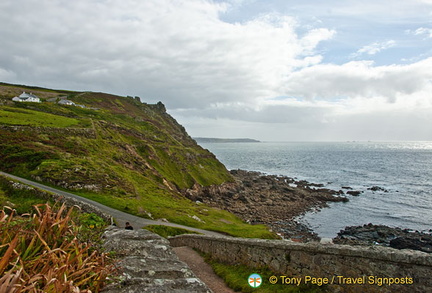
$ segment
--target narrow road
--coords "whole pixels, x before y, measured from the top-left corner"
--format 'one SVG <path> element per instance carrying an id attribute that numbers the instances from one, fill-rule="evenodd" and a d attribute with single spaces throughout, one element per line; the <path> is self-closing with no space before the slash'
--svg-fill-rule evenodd
<path id="1" fill-rule="evenodd" d="M 95 201 L 76 195 L 72 193 L 60 190 L 26 179 L 0 171 L 0 175 L 2 175 L 22 182 L 23 183 L 36 187 L 43 190 L 51 192 L 56 193 L 63 196 L 68 197 L 74 198 L 78 200 L 92 205 L 98 208 L 105 213 L 111 215 L 116 221 L 119 226 L 124 227 L 125 222 L 130 222 L 133 227 L 137 228 L 141 228 L 148 225 L 161 225 L 173 227 L 181 228 L 201 233 L 207 235 L 219 236 L 223 236 L 222 234 L 215 232 L 196 228 L 167 222 L 151 220 L 142 218 L 123 212 L 101 204 Z"/>

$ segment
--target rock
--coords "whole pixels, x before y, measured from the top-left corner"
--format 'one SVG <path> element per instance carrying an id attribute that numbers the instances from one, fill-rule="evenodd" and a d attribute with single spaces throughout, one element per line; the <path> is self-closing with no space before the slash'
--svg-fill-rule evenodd
<path id="1" fill-rule="evenodd" d="M 197 216 L 196 215 L 190 216 L 190 215 L 188 216 L 195 220 L 202 223 L 206 223 L 204 221 Z"/>
<path id="2" fill-rule="evenodd" d="M 356 245 L 377 245 L 388 246 L 399 249 L 412 249 L 432 253 L 432 235 L 425 232 L 411 231 L 407 229 L 394 228 L 383 225 L 379 225 L 367 224 L 368 225 L 346 227 L 338 233 L 338 237 L 334 238 L 334 243 Z"/>
<path id="3" fill-rule="evenodd" d="M 368 190 L 375 191 L 390 192 L 386 189 L 378 186 L 374 186 L 370 188 L 368 188 Z"/>
<path id="4" fill-rule="evenodd" d="M 347 194 L 354 196 L 358 196 L 363 192 L 359 191 L 355 191 L 351 190 L 346 192 L 348 193 Z"/>
<path id="5" fill-rule="evenodd" d="M 326 207 L 328 202 L 345 202 L 349 199 L 341 195 L 339 191 L 323 188 L 322 184 L 310 183 L 304 180 L 297 180 L 285 176 L 267 175 L 257 172 L 253 172 L 241 170 L 232 170 L 231 175 L 235 178 L 235 182 L 226 183 L 219 185 L 207 186 L 203 186 L 196 184 L 191 188 L 183 191 L 184 195 L 191 200 L 196 201 L 198 200 L 204 204 L 223 209 L 235 214 L 244 220 L 253 223 L 263 223 L 269 226 L 273 231 L 284 235 L 289 238 L 292 238 L 293 233 L 298 233 L 303 234 L 305 233 L 296 229 L 289 231 L 296 225 L 287 225 L 293 218 L 302 214 L 312 209 Z M 316 239 L 312 237 L 304 237 L 301 239 Z"/>
<path id="6" fill-rule="evenodd" d="M 413 238 L 405 237 L 399 237 L 390 241 L 390 247 L 392 247 L 398 249 L 409 249 L 418 250 L 430 253 L 432 253 L 432 239 L 425 240 Z"/>

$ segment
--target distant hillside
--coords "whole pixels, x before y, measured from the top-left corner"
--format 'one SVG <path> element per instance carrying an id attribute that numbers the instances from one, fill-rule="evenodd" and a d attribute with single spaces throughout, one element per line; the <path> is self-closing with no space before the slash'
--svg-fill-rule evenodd
<path id="1" fill-rule="evenodd" d="M 258 143 L 261 141 L 257 140 L 248 138 L 236 138 L 232 139 L 226 138 L 210 138 L 198 137 L 194 137 L 195 140 L 199 143 Z"/>
<path id="2" fill-rule="evenodd" d="M 240 220 L 225 212 L 194 203 L 182 196 L 182 191 L 197 184 L 207 186 L 232 181 L 231 175 L 212 153 L 200 147 L 168 113 L 162 103 L 152 104 L 141 103 L 139 98 L 125 97 L 102 93 L 56 90 L 0 83 L 0 170 L 70 190 L 118 209 L 149 218 L 164 218 L 182 224 L 216 230 L 224 230 L 224 226 Z M 20 102 L 13 102 L 12 98 L 21 94 L 23 91 L 34 94 L 41 99 L 42 103 Z M 57 104 L 60 99 L 66 99 L 80 106 L 69 106 Z M 223 222 L 214 221 L 213 217 L 225 218 Z"/>

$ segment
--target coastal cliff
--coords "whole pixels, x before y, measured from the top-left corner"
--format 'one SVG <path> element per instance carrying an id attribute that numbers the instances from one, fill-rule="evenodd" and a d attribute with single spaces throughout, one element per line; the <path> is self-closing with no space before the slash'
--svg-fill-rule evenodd
<path id="1" fill-rule="evenodd" d="M 143 103 L 139 97 L 125 97 L 102 93 L 56 90 L 0 83 L 0 164 L 2 171 L 72 191 L 77 194 L 110 206 L 119 210 L 149 219 L 161 219 L 193 227 L 219 231 L 238 236 L 242 236 L 230 228 L 231 226 L 244 227 L 244 231 L 252 237 L 272 237 L 266 226 L 251 227 L 233 214 L 193 202 L 183 196 L 182 191 L 195 185 L 210 186 L 235 181 L 225 167 L 212 153 L 198 145 L 175 119 L 167 113 L 165 106 L 160 102 L 156 104 Z M 39 98 L 41 102 L 15 102 L 11 100 L 24 92 L 31 93 Z"/>

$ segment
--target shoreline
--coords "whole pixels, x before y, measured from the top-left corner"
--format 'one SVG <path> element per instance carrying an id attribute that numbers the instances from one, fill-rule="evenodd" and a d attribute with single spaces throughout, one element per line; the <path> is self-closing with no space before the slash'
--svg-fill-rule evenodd
<path id="1" fill-rule="evenodd" d="M 235 178 L 235 182 L 204 187 L 197 185 L 185 191 L 185 196 L 192 200 L 231 212 L 250 224 L 264 224 L 284 239 L 289 239 L 296 242 L 317 242 L 322 239 L 307 225 L 297 222 L 296 218 L 308 212 L 328 207 L 328 202 L 349 202 L 348 196 L 358 196 L 357 191 L 353 191 L 350 187 L 342 187 L 346 191 L 340 190 L 325 189 L 323 184 L 318 184 L 285 176 L 270 175 L 255 171 L 231 170 L 231 175 Z M 374 225 L 369 223 L 362 226 L 347 226 L 342 230 L 331 240 L 335 243 L 351 245 L 377 245 L 391 247 L 398 249 L 412 249 L 432 253 L 432 229 L 427 232 L 411 231 L 407 229 L 395 228 L 382 225 Z"/>
<path id="2" fill-rule="evenodd" d="M 233 213 L 250 224 L 265 224 L 273 231 L 283 238 L 301 242 L 314 241 L 320 241 L 320 237 L 307 226 L 298 222 L 294 219 L 310 211 L 327 207 L 329 202 L 345 202 L 349 201 L 344 192 L 325 188 L 323 184 L 310 183 L 304 180 L 299 180 L 286 176 L 269 175 L 254 171 L 236 170 L 230 170 L 231 175 L 236 179 L 234 183 L 225 183 L 221 185 L 204 187 L 196 185 L 184 192 L 185 196 L 196 202 L 201 202 L 210 206 L 226 210 Z"/>

